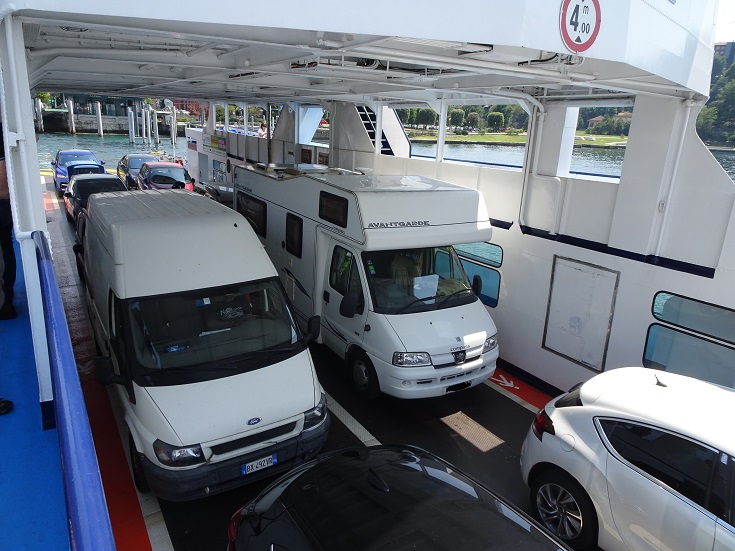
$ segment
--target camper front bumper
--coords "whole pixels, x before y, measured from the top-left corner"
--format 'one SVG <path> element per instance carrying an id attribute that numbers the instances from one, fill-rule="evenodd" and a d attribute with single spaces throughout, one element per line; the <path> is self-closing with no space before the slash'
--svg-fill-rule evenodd
<path id="1" fill-rule="evenodd" d="M 160 498 L 172 501 L 183 501 L 205 497 L 219 493 L 289 470 L 295 466 L 314 457 L 320 450 L 327 438 L 331 420 L 328 414 L 326 419 L 318 426 L 283 442 L 227 460 L 186 469 L 169 469 L 158 466 L 145 457 L 143 459 L 143 468 L 151 491 Z M 242 475 L 243 466 L 267 457 L 271 457 L 275 453 L 277 457 L 277 464 Z"/>
<path id="2" fill-rule="evenodd" d="M 371 356 L 372 361 L 378 375 L 380 390 L 384 393 L 401 399 L 412 399 L 434 397 L 462 390 L 476 386 L 493 375 L 499 354 L 499 348 L 495 348 L 475 358 L 460 365 L 438 367 L 434 366 L 412 367 L 400 367 Z"/>

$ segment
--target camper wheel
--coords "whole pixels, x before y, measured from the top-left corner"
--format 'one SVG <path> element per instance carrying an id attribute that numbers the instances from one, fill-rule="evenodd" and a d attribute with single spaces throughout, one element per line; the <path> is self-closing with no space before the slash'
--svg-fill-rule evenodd
<path id="1" fill-rule="evenodd" d="M 380 393 L 378 378 L 372 363 L 365 352 L 358 349 L 350 355 L 349 365 L 349 371 L 353 387 L 360 396 L 370 399 L 376 398 Z"/>

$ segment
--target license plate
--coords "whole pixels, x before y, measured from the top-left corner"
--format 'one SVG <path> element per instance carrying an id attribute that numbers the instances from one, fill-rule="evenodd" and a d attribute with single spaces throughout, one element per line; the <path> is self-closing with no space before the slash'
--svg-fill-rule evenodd
<path id="1" fill-rule="evenodd" d="M 271 455 L 246 464 L 241 466 L 241 471 L 242 475 L 246 475 L 256 471 L 264 469 L 277 464 L 278 461 L 276 453 Z"/>

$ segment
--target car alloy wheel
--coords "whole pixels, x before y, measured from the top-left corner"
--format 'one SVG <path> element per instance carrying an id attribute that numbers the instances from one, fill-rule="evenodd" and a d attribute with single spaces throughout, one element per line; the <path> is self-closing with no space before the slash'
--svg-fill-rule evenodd
<path id="1" fill-rule="evenodd" d="M 376 398 L 380 392 L 376 372 L 370 360 L 362 350 L 358 350 L 351 357 L 350 369 L 352 382 L 354 388 L 359 395 L 369 399 Z"/>
<path id="2" fill-rule="evenodd" d="M 589 497 L 582 487 L 569 475 L 560 471 L 548 471 L 536 477 L 531 489 L 531 497 L 533 512 L 537 519 L 549 530 L 576 550 L 588 549 L 597 542 L 597 519 L 595 509 Z"/>

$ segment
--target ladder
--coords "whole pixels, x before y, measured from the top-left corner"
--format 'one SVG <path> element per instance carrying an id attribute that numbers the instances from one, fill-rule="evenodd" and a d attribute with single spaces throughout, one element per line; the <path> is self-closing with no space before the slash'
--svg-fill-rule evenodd
<path id="1" fill-rule="evenodd" d="M 377 119 L 376 114 L 371 108 L 361 105 L 356 105 L 357 111 L 361 119 L 369 137 L 374 147 L 376 147 L 376 123 Z M 389 155 L 393 156 L 394 154 L 389 142 L 385 135 L 385 132 L 382 132 L 380 153 L 384 155 Z"/>

